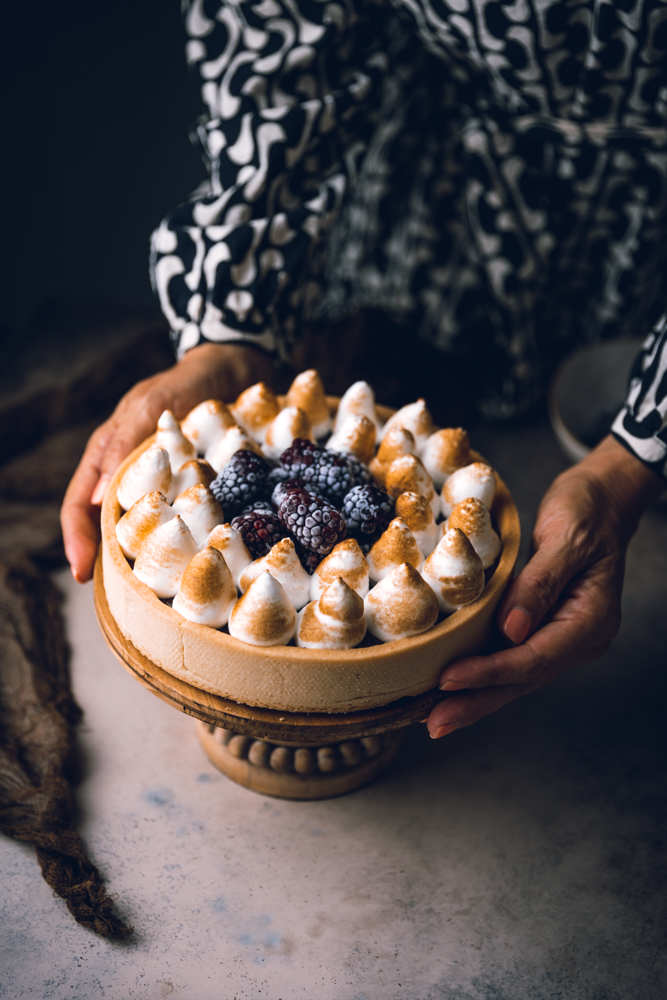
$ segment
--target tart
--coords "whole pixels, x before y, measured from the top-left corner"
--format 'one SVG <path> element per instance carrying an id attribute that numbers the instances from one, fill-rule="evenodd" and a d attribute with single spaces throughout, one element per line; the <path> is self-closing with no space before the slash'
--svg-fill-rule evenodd
<path id="1" fill-rule="evenodd" d="M 184 619 L 135 575 L 117 540 L 116 526 L 124 511 L 118 500 L 118 487 L 127 469 L 155 443 L 155 434 L 132 453 L 118 469 L 107 489 L 102 509 L 102 552 L 104 587 L 110 611 L 124 638 L 161 669 L 194 686 L 245 705 L 291 712 L 342 713 L 382 706 L 404 697 L 419 695 L 437 686 L 442 667 L 455 658 L 481 651 L 490 637 L 499 601 L 513 573 L 520 537 L 519 517 L 508 490 L 499 476 L 491 513 L 502 543 L 501 555 L 480 597 L 419 635 L 378 644 L 371 640 L 351 649 L 306 648 L 292 645 L 268 646 L 250 645 L 222 631 Z M 377 406 L 378 415 L 385 421 L 393 414 L 391 410 Z M 333 419 L 338 405 L 337 398 L 327 397 Z"/>

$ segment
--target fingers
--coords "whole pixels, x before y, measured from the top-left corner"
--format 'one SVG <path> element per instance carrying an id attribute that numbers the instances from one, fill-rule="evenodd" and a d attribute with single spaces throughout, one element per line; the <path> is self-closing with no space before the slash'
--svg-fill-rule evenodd
<path id="1" fill-rule="evenodd" d="M 507 638 L 515 644 L 522 644 L 529 634 L 534 631 L 558 600 L 564 588 L 581 567 L 577 565 L 577 554 L 568 546 L 544 546 L 538 549 L 519 576 L 512 582 L 499 608 L 498 625 Z"/>
<path id="2" fill-rule="evenodd" d="M 521 685 L 508 685 L 494 688 L 486 688 L 475 691 L 467 691 L 459 695 L 454 695 L 441 702 L 433 708 L 427 720 L 427 726 L 430 736 L 436 740 L 458 729 L 469 726 L 483 717 L 496 711 L 526 691 Z"/>
<path id="3" fill-rule="evenodd" d="M 162 410 L 158 412 L 134 412 L 131 417 L 119 424 L 109 441 L 100 461 L 100 482 L 92 499 L 92 503 L 101 503 L 103 498 L 106 487 L 118 467 L 130 453 L 155 431 L 156 423 Z"/>
<path id="4" fill-rule="evenodd" d="M 61 522 L 65 552 L 74 577 L 79 582 L 84 583 L 91 579 L 100 536 L 99 527 L 99 507 L 102 503 L 107 486 L 119 464 L 154 428 L 146 431 L 146 424 L 138 419 L 133 425 L 119 426 L 113 417 L 92 436 L 67 490 L 61 511 Z"/>
<path id="5" fill-rule="evenodd" d="M 94 506 L 101 506 L 103 501 L 107 486 L 111 478 L 111 474 L 103 473 L 99 477 L 89 502 Z"/>
<path id="6" fill-rule="evenodd" d="M 441 677 L 441 689 L 446 692 L 462 691 L 435 706 L 427 719 L 429 732 L 435 739 L 456 729 L 469 725 L 517 697 L 547 683 L 566 670 L 599 657 L 606 651 L 617 627 L 618 619 L 604 589 L 595 584 L 584 584 L 559 610 L 556 616 L 521 645 L 484 656 L 471 656 L 448 665 Z"/>
<path id="7" fill-rule="evenodd" d="M 471 725 L 483 717 L 496 711 L 516 698 L 533 690 L 551 680 L 555 674 L 548 670 L 543 675 L 535 674 L 531 680 L 525 683 L 510 683 L 493 686 L 486 686 L 478 679 L 479 687 L 475 688 L 472 682 L 466 685 L 466 689 L 459 694 L 454 694 L 442 701 L 433 708 L 426 721 L 428 730 L 432 738 L 437 739 L 454 731 Z M 461 661 L 456 665 L 461 671 L 478 669 L 480 679 L 482 674 L 481 665 L 474 661 L 482 661 L 485 657 L 477 657 Z M 604 653 L 608 647 L 607 643 L 588 649 L 588 655 L 579 662 L 596 659 Z M 503 666 L 511 673 L 512 663 L 509 659 Z M 516 653 L 519 649 L 505 651 L 509 654 Z M 573 661 L 572 666 L 578 665 Z"/>
<path id="8" fill-rule="evenodd" d="M 61 523 L 66 556 L 71 567 L 74 578 L 79 582 L 87 582 L 91 577 L 99 540 L 99 510 L 92 504 L 92 495 L 100 479 L 101 460 L 114 429 L 113 421 L 109 420 L 92 435 L 67 490 L 61 511 Z"/>
<path id="9" fill-rule="evenodd" d="M 126 404 L 93 434 L 68 488 L 61 512 L 61 522 L 66 556 L 76 580 L 83 583 L 91 579 L 99 540 L 99 509 L 109 482 L 118 466 L 155 428 L 154 410 L 162 404 L 162 400 L 155 400 L 153 406 L 147 405 L 139 398 L 131 405 Z"/>
<path id="10" fill-rule="evenodd" d="M 516 684 L 533 688 L 540 686 L 571 667 L 590 661 L 597 650 L 605 648 L 610 640 L 605 632 L 600 635 L 597 630 L 592 633 L 589 616 L 569 618 L 552 620 L 521 645 L 484 656 L 472 656 L 456 661 L 448 666 L 441 676 L 440 686 L 443 691 L 450 691 Z"/>

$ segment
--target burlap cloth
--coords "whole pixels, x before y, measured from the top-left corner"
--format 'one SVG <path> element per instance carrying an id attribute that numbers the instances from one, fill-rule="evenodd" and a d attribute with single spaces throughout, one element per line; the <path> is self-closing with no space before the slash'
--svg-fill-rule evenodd
<path id="1" fill-rule="evenodd" d="M 71 695 L 68 664 L 68 647 L 61 618 L 59 593 L 51 580 L 28 557 L 10 562 L 0 562 L 0 830 L 11 837 L 34 845 L 43 876 L 56 895 L 63 898 L 77 922 L 104 936 L 121 939 L 133 931 L 116 916 L 96 866 L 88 858 L 78 832 L 73 827 L 74 798 L 69 779 L 75 748 L 74 728 L 83 714 Z"/>
<path id="2" fill-rule="evenodd" d="M 59 522 L 59 507 L 68 482 L 92 429 L 111 411 L 118 398 L 139 379 L 174 363 L 164 322 L 123 315 L 103 304 L 55 302 L 48 303 L 30 327 L 18 332 L 0 383 L 0 832 L 34 846 L 43 877 L 79 923 L 102 936 L 119 939 L 133 932 L 115 913 L 97 867 L 90 860 L 75 824 L 76 725 L 83 716 L 70 688 L 69 655 L 59 593 L 49 571 L 65 565 Z"/>

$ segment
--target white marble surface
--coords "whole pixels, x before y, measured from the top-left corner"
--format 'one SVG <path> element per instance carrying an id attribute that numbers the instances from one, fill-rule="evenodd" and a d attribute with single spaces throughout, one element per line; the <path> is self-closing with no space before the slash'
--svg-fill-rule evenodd
<path id="1" fill-rule="evenodd" d="M 352 795 L 319 803 L 291 803 L 261 797 L 236 786 L 214 770 L 198 746 L 194 723 L 147 692 L 116 663 L 96 627 L 90 587 L 76 587 L 65 571 L 57 576 L 66 593 L 75 693 L 86 714 L 80 737 L 85 772 L 77 791 L 82 835 L 122 913 L 136 928 L 133 938 L 122 944 L 102 940 L 78 926 L 42 881 L 32 848 L 0 838 L 0 996 L 10 998 L 147 998 L 309 1000 L 552 1000 L 657 1000 L 666 994 L 664 938 L 664 675 L 667 517 L 653 511 L 631 551 L 624 629 L 608 656 L 474 726 L 434 744 L 419 726 L 410 731 L 402 756 L 378 782 Z"/>

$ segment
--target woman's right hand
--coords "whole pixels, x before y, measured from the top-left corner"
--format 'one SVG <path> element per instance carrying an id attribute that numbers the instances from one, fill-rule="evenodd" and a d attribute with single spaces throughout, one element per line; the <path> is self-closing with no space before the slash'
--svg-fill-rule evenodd
<path id="1" fill-rule="evenodd" d="M 249 346 L 226 344 L 205 344 L 192 349 L 173 367 L 138 383 L 121 399 L 112 415 L 92 435 L 67 490 L 61 512 L 61 522 L 66 556 L 75 579 L 82 584 L 91 579 L 100 536 L 99 511 L 107 485 L 116 469 L 132 450 L 155 431 L 158 418 L 165 409 L 171 409 L 180 420 L 198 403 L 209 398 L 232 400 L 245 388 L 260 380 L 270 381 L 275 369 L 270 357 Z"/>
<path id="2" fill-rule="evenodd" d="M 499 629 L 513 645 L 496 653 L 468 656 L 448 664 L 440 677 L 440 688 L 451 695 L 433 708 L 427 720 L 430 733 L 435 739 L 471 724 L 524 694 L 537 689 L 577 665 L 591 662 L 602 656 L 619 629 L 621 614 L 621 595 L 626 549 L 644 511 L 663 491 L 665 482 L 610 435 L 579 463 L 566 470 L 552 484 L 541 503 L 533 534 L 534 554 L 518 577 L 511 583 L 501 603 L 497 618 Z"/>

